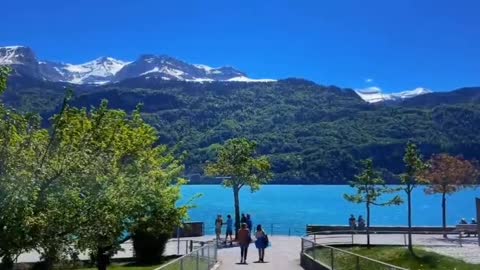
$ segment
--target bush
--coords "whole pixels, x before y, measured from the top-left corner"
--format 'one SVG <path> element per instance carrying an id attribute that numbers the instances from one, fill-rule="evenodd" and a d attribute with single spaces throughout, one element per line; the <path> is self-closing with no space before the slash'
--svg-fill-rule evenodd
<path id="1" fill-rule="evenodd" d="M 166 245 L 171 235 L 165 233 L 161 234 L 155 234 L 148 232 L 144 232 L 136 232 L 132 235 L 134 252 L 135 256 L 136 262 L 140 264 L 149 264 L 159 262 L 162 260 Z"/>

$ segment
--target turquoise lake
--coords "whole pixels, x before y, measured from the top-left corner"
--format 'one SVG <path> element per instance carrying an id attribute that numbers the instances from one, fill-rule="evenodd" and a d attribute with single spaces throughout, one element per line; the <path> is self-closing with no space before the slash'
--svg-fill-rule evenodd
<path id="1" fill-rule="evenodd" d="M 273 230 L 273 234 L 285 234 L 300 235 L 305 233 L 305 224 L 347 224 L 349 215 L 365 215 L 365 209 L 364 205 L 350 203 L 343 199 L 343 194 L 355 192 L 350 186 L 342 185 L 265 185 L 257 192 L 251 193 L 249 189 L 244 187 L 241 192 L 240 198 L 241 212 L 252 214 L 253 224 L 262 224 L 269 231 Z M 190 221 L 204 221 L 207 233 L 213 234 L 213 225 L 217 214 L 222 214 L 225 218 L 228 213 L 234 216 L 233 197 L 233 191 L 218 185 L 188 185 L 181 188 L 183 197 L 180 204 L 184 204 L 197 194 L 203 194 L 200 198 L 195 199 L 193 203 L 196 207 L 189 211 Z M 418 187 L 414 190 L 413 201 L 413 222 L 415 226 L 441 225 L 441 195 L 425 195 L 422 187 Z M 475 197 L 480 197 L 480 188 L 464 190 L 447 197 L 447 210 L 448 224 L 454 225 L 462 218 L 470 219 L 475 216 Z M 400 206 L 374 207 L 372 211 L 372 225 L 406 225 L 406 204 Z M 405 197 L 405 192 L 398 192 L 401 197 Z"/>

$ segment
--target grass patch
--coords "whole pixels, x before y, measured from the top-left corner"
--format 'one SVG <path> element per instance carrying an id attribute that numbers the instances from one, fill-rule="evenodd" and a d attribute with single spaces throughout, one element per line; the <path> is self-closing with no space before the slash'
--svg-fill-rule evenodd
<path id="1" fill-rule="evenodd" d="M 108 267 L 108 269 L 115 270 L 152 270 L 157 268 L 161 266 L 160 265 L 148 266 L 141 266 L 123 265 L 112 265 Z M 95 270 L 98 268 L 81 268 L 83 269 L 78 269 L 81 270 Z"/>
<path id="2" fill-rule="evenodd" d="M 209 266 L 213 266 L 213 262 L 209 261 L 207 258 L 199 256 L 197 262 L 197 258 L 193 256 L 188 256 L 183 259 L 183 262 L 177 261 L 168 265 L 164 270 L 171 270 L 192 269 L 196 269 L 198 263 L 198 269 L 209 269 Z M 152 270 L 169 263 L 171 261 L 168 261 L 163 264 L 154 265 L 148 266 L 141 266 L 130 263 L 122 264 L 113 264 L 108 267 L 108 270 Z M 96 270 L 96 268 L 82 268 L 76 270 Z M 173 259 L 175 258 L 170 258 Z M 182 264 L 183 263 L 183 268 Z"/>
<path id="3" fill-rule="evenodd" d="M 420 249 L 415 249 L 416 256 L 412 256 L 406 248 L 402 247 L 373 247 L 370 249 L 363 247 L 355 247 L 343 249 L 351 252 L 383 262 L 404 268 L 418 270 L 480 270 L 480 264 L 470 264 L 463 261 Z M 356 270 L 357 259 L 355 256 L 337 251 L 333 251 L 335 269 L 350 270 Z M 331 261 L 331 251 L 327 249 L 318 249 L 309 254 L 330 267 Z M 367 260 L 361 259 L 357 261 L 360 265 L 360 269 L 387 269 L 382 267 L 377 264 Z"/>

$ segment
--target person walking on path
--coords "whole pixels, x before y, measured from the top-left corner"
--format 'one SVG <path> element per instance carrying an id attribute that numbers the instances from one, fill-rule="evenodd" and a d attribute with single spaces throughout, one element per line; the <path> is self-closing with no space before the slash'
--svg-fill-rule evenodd
<path id="1" fill-rule="evenodd" d="M 233 231 L 233 221 L 231 217 L 231 215 L 227 215 L 226 228 L 226 232 L 225 245 L 227 245 L 228 237 L 229 235 L 230 237 L 230 246 L 234 245 L 233 244 L 233 238 L 232 240 Z"/>
<path id="2" fill-rule="evenodd" d="M 238 240 L 241 251 L 241 259 L 240 264 L 246 264 L 248 249 L 249 246 L 251 241 L 250 232 L 247 227 L 247 223 L 241 223 L 241 228 L 238 232 Z"/>
<path id="3" fill-rule="evenodd" d="M 253 222 L 251 218 L 250 214 L 247 214 L 246 219 L 246 223 L 248 228 L 250 232 L 252 232 L 253 226 Z"/>
<path id="4" fill-rule="evenodd" d="M 256 237 L 255 245 L 258 250 L 259 255 L 259 259 L 258 262 L 264 263 L 265 249 L 267 248 L 269 240 L 267 235 L 260 224 L 258 225 L 257 225 L 255 237 Z"/>

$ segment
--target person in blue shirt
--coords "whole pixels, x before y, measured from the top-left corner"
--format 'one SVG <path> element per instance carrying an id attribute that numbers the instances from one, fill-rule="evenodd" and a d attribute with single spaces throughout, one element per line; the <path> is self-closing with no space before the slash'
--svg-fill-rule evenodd
<path id="1" fill-rule="evenodd" d="M 233 231 L 233 221 L 230 214 L 229 216 L 228 214 L 226 222 L 226 231 L 225 246 L 227 243 L 229 235 L 230 237 L 230 246 L 234 245 L 233 244 L 233 237 L 232 239 Z"/>

